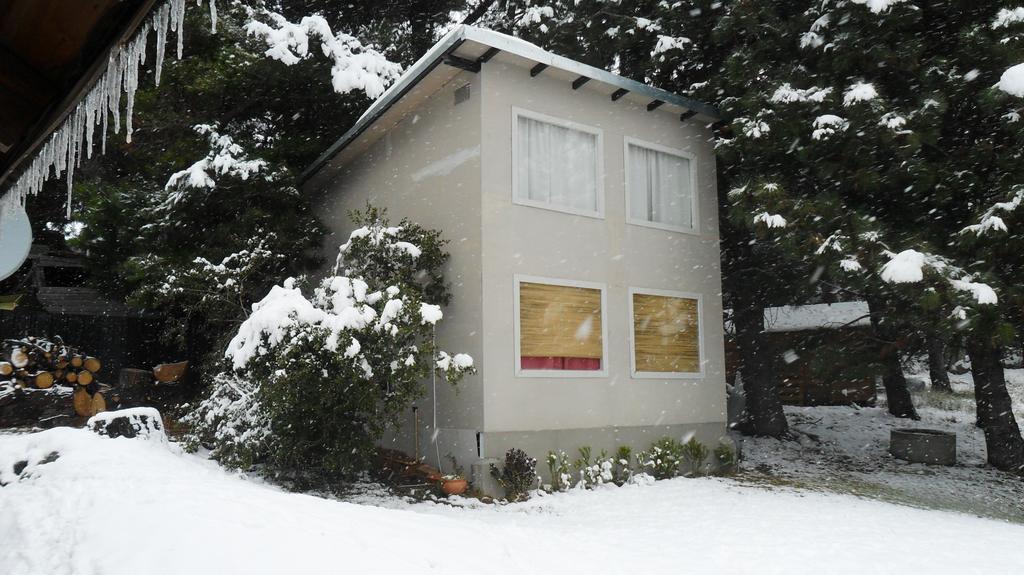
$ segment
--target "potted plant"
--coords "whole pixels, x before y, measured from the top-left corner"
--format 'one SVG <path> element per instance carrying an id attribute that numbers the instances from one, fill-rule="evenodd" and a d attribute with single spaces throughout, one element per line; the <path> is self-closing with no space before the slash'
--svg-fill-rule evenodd
<path id="1" fill-rule="evenodd" d="M 467 491 L 468 487 L 468 481 L 464 476 L 464 470 L 458 463 L 455 457 L 449 453 L 446 456 L 452 466 L 453 473 L 441 476 L 441 487 L 443 492 L 448 496 L 455 495 L 461 495 Z"/>

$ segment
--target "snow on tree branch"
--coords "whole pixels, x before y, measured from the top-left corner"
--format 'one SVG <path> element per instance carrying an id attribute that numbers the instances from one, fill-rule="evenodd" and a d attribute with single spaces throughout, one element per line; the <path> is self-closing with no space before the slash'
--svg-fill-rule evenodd
<path id="1" fill-rule="evenodd" d="M 1024 97 L 1024 63 L 1010 67 L 1003 72 L 997 85 L 999 89 L 1013 96 L 1020 97 Z"/>
<path id="2" fill-rule="evenodd" d="M 803 103 L 809 102 L 820 103 L 834 90 L 830 87 L 820 88 L 815 86 L 805 89 L 794 88 L 787 82 L 778 87 L 771 97 L 769 101 L 774 104 Z"/>
<path id="3" fill-rule="evenodd" d="M 526 28 L 537 24 L 539 30 L 546 33 L 548 30 L 548 26 L 542 22 L 545 19 L 554 19 L 554 11 L 552 7 L 548 6 L 530 6 L 526 8 L 521 16 L 515 23 L 516 28 Z"/>
<path id="4" fill-rule="evenodd" d="M 812 140 L 822 140 L 839 133 L 844 132 L 849 128 L 849 122 L 841 117 L 830 114 L 826 114 L 817 117 L 813 122 Z"/>
<path id="5" fill-rule="evenodd" d="M 763 223 L 768 228 L 785 228 L 787 224 L 786 220 L 782 215 L 776 214 L 771 214 L 767 212 L 762 212 L 754 217 L 754 224 Z"/>
<path id="6" fill-rule="evenodd" d="M 1024 23 L 1024 6 L 1011 9 L 1001 9 L 997 15 L 991 26 L 993 30 L 1008 27 L 1014 24 L 1020 23 Z"/>
<path id="7" fill-rule="evenodd" d="M 693 46 L 693 42 L 689 38 L 683 37 L 678 37 L 663 35 L 658 35 L 658 40 L 654 48 L 651 53 L 651 56 L 657 56 L 672 50 L 682 50 Z"/>
<path id="8" fill-rule="evenodd" d="M 270 24 L 254 19 L 245 25 L 246 33 L 264 41 L 268 47 L 264 54 L 289 66 L 309 57 L 311 40 L 319 40 L 322 53 L 333 62 L 332 73 L 332 85 L 336 93 L 346 93 L 357 90 L 363 91 L 368 98 L 375 99 L 381 96 L 389 85 L 399 77 L 402 70 L 400 65 L 390 61 L 378 51 L 363 44 L 353 36 L 343 33 L 334 33 L 325 19 L 318 15 L 304 17 L 298 24 L 291 23 L 282 15 L 267 11 Z"/>
<path id="9" fill-rule="evenodd" d="M 950 264 L 945 258 L 931 254 L 909 249 L 899 253 L 885 252 L 891 259 L 882 267 L 880 275 L 882 280 L 888 283 L 900 284 L 905 283 L 917 283 L 923 281 L 926 270 L 932 270 L 947 281 L 956 290 L 969 293 L 978 304 L 984 305 L 997 304 L 998 300 L 995 290 L 986 284 L 978 282 L 974 282 L 971 276 L 966 274 L 959 268 Z"/>
<path id="10" fill-rule="evenodd" d="M 849 87 L 844 93 L 843 102 L 844 106 L 849 107 L 861 102 L 869 101 L 874 99 L 879 95 L 873 84 L 864 82 L 857 82 Z"/>
<path id="11" fill-rule="evenodd" d="M 888 11 L 892 6 L 907 1 L 905 0 L 852 0 L 852 3 L 864 5 L 873 13 L 878 14 Z"/>
<path id="12" fill-rule="evenodd" d="M 960 234 L 973 233 L 978 236 L 981 236 L 988 232 L 995 231 L 1000 231 L 1005 232 L 1009 230 L 1001 216 L 995 215 L 999 212 L 1011 213 L 1024 204 L 1024 187 L 1018 187 L 1015 192 L 1013 197 L 1010 201 L 997 203 L 988 209 L 982 216 L 978 224 L 974 224 L 961 229 Z"/>
<path id="13" fill-rule="evenodd" d="M 216 187 L 215 177 L 228 175 L 246 181 L 251 176 L 267 169 L 267 162 L 261 159 L 249 159 L 243 149 L 228 135 L 220 133 L 216 126 L 201 124 L 194 127 L 195 132 L 207 135 L 210 150 L 206 156 L 185 169 L 171 175 L 164 189 L 172 192 L 165 202 L 165 207 L 171 207 L 183 199 L 186 189 L 212 189 Z"/>

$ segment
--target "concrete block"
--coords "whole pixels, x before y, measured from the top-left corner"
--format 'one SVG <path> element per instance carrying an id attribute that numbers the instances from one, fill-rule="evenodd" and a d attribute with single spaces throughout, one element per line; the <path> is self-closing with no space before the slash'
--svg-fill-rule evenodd
<path id="1" fill-rule="evenodd" d="M 481 495 L 497 499 L 505 497 L 505 490 L 491 474 L 491 467 L 494 466 L 500 469 L 500 463 L 498 459 L 492 458 L 483 458 L 476 461 L 471 464 L 471 490 Z"/>

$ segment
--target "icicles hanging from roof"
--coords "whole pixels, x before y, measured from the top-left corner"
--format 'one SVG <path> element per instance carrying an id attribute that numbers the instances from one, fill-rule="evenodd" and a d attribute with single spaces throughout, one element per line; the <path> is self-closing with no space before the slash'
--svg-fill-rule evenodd
<path id="1" fill-rule="evenodd" d="M 101 137 L 101 153 L 105 153 L 108 117 L 113 116 L 113 133 L 119 133 L 121 126 L 121 95 L 123 90 L 126 97 L 126 141 L 131 142 L 135 95 L 139 85 L 139 68 L 145 64 L 147 43 L 150 31 L 156 31 L 155 83 L 159 86 L 169 30 L 176 33 L 178 59 L 182 58 L 186 0 L 164 0 L 126 43 L 114 48 L 109 55 L 106 70 L 87 92 L 39 150 L 29 164 L 0 198 L 0 227 L 16 209 L 23 205 L 28 196 L 37 194 L 48 179 L 66 173 L 68 195 L 67 200 L 67 217 L 71 217 L 71 200 L 74 170 L 81 164 L 82 154 L 91 159 L 94 140 L 94 129 L 100 125 Z M 211 29 L 216 32 L 217 12 L 214 0 L 206 0 L 210 6 Z M 201 5 L 204 0 L 197 0 L 197 5 Z"/>

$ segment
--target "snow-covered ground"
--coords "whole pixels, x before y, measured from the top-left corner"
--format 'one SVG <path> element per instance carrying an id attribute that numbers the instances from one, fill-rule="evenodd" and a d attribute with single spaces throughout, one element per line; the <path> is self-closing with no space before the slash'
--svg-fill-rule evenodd
<path id="1" fill-rule="evenodd" d="M 743 438 L 744 480 L 848 493 L 925 508 L 960 511 L 1024 524 L 1024 479 L 985 467 L 986 456 L 983 432 L 975 426 L 973 384 L 969 373 L 961 376 L 951 375 L 954 394 L 923 391 L 915 394 L 915 403 L 922 418 L 917 422 L 891 417 L 883 407 L 867 408 L 837 407 L 786 407 L 791 430 L 798 436 L 798 441 L 781 441 L 764 438 Z M 932 428 L 955 432 L 957 436 L 958 466 L 947 467 L 912 464 L 893 458 L 888 452 L 890 429 L 902 427 Z M 1006 375 L 1017 420 L 1024 425 L 1024 369 L 1008 369 Z M 920 379 L 928 379 L 926 373 L 909 374 Z"/>
<path id="2" fill-rule="evenodd" d="M 652 484 L 548 496 L 509 506 L 412 503 L 394 497 L 362 496 L 364 503 L 342 502 L 287 492 L 225 471 L 201 457 L 181 453 L 174 444 L 151 440 L 102 438 L 84 430 L 56 429 L 37 433 L 0 435 L 0 542 L 0 574 L 35 575 L 366 573 L 673 573 L 683 571 L 714 573 L 1013 573 L 1024 564 L 1024 526 L 957 513 L 925 510 L 828 492 L 763 487 L 727 479 L 678 479 Z M 16 477 L 12 465 L 23 459 L 30 464 Z M 39 464 L 53 452 L 60 454 L 56 460 Z"/>

